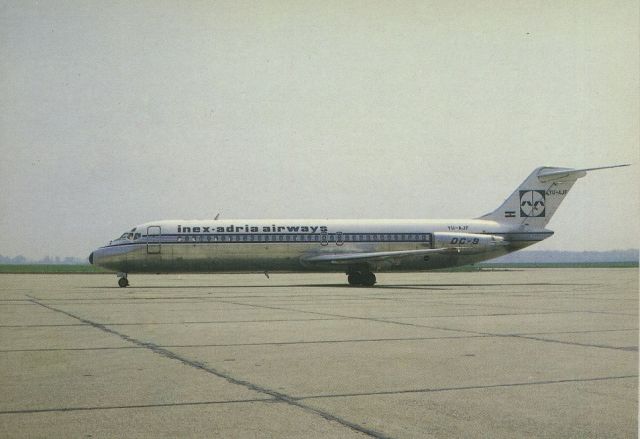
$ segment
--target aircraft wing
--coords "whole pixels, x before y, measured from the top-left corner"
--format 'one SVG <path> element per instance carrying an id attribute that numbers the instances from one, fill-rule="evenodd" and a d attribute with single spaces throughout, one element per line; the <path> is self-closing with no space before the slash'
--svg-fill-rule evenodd
<path id="1" fill-rule="evenodd" d="M 454 248 L 442 248 L 440 249 L 427 249 L 413 250 L 395 251 L 344 253 L 326 253 L 303 257 L 302 260 L 308 263 L 319 263 L 346 264 L 368 262 L 377 262 L 389 259 L 433 254 L 454 253 L 458 253 L 460 249 Z"/>

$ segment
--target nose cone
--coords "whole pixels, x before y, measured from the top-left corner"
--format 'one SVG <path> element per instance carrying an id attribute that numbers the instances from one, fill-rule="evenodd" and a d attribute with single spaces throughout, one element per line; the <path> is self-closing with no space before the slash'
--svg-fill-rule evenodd
<path id="1" fill-rule="evenodd" d="M 96 249 L 89 255 L 89 261 L 92 265 L 112 271 L 127 272 L 127 253 L 133 251 L 132 246 L 126 246 L 121 245 L 117 246 L 107 246 Z"/>

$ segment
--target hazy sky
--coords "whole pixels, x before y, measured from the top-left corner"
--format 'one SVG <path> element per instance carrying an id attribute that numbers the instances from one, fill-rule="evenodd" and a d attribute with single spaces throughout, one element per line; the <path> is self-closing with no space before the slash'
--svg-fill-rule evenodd
<path id="1" fill-rule="evenodd" d="M 168 1 L 1 1 L 0 21 L 0 255 L 38 257 L 47 255 L 82 256 L 137 224 L 157 219 L 211 218 L 221 211 L 224 218 L 454 218 L 478 216 L 496 208 L 537 165 L 581 167 L 634 162 L 632 167 L 593 173 L 578 182 L 548 226 L 557 234 L 533 249 L 596 250 L 637 247 L 639 231 L 639 9 L 637 1 L 324 1 L 188 2 Z"/>

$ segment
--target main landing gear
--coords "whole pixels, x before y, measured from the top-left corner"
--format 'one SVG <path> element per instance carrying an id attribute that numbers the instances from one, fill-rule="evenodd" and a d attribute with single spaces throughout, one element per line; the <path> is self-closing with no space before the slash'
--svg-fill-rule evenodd
<path id="1" fill-rule="evenodd" d="M 347 272 L 348 279 L 348 283 L 353 286 L 365 286 L 369 287 L 374 285 L 376 282 L 376 278 L 375 274 L 370 271 L 366 270 L 353 270 Z"/>
<path id="2" fill-rule="evenodd" d="M 118 282 L 119 287 L 123 288 L 129 286 L 129 282 L 127 277 L 127 273 L 118 273 L 117 276 L 119 277 Z"/>

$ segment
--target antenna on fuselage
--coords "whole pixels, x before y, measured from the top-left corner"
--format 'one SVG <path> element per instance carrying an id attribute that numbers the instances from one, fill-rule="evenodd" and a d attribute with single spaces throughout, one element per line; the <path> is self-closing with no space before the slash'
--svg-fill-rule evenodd
<path id="1" fill-rule="evenodd" d="M 220 216 L 221 213 L 220 212 L 215 216 L 214 220 L 218 220 Z"/>

